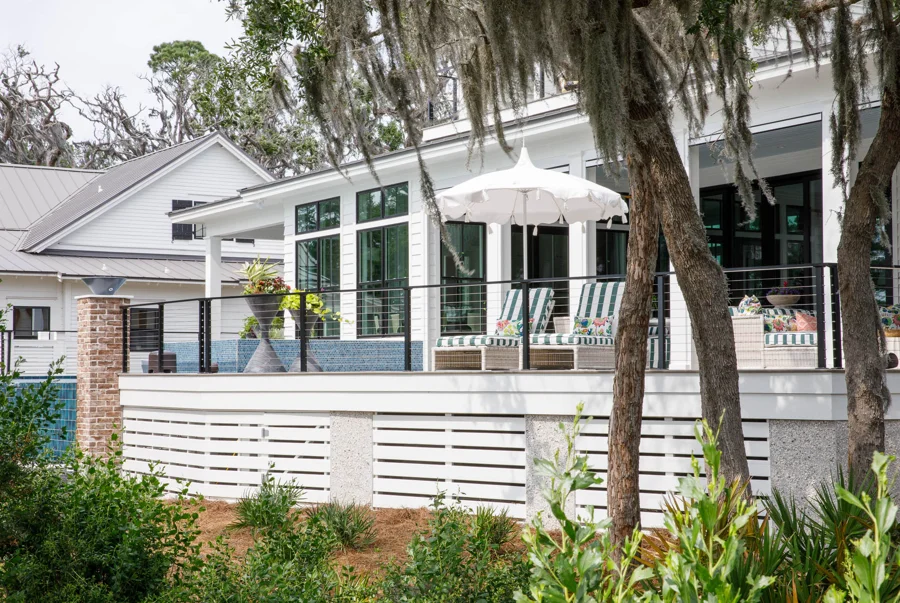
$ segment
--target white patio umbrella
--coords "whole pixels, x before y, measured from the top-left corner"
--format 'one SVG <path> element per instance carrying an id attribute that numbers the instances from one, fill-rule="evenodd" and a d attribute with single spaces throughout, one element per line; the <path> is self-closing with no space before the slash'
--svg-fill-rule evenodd
<path id="1" fill-rule="evenodd" d="M 628 208 L 620 194 L 585 179 L 559 172 L 537 168 L 531 163 L 527 150 L 523 147 L 517 164 L 512 168 L 480 175 L 435 195 L 444 220 L 464 220 L 468 222 L 503 223 L 512 222 L 523 226 L 523 251 L 524 277 L 528 279 L 527 256 L 527 226 L 530 220 L 535 224 L 571 223 L 592 220 L 603 221 L 620 215 L 626 223 Z"/>

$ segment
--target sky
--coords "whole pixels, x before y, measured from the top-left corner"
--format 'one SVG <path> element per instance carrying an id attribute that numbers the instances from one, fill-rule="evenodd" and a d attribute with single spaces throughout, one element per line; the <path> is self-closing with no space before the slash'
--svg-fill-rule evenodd
<path id="1" fill-rule="evenodd" d="M 225 46 L 241 34 L 239 22 L 225 20 L 225 3 L 219 0 L 0 0 L 0 51 L 24 44 L 37 62 L 49 65 L 59 62 L 61 78 L 81 96 L 92 96 L 107 84 L 119 86 L 125 94 L 129 108 L 149 104 L 153 98 L 146 92 L 146 84 L 138 76 L 149 73 L 147 62 L 153 46 L 162 42 L 190 39 L 202 42 L 209 51 L 222 55 L 226 54 Z M 73 128 L 75 140 L 90 137 L 92 127 L 69 108 L 63 116 Z"/>

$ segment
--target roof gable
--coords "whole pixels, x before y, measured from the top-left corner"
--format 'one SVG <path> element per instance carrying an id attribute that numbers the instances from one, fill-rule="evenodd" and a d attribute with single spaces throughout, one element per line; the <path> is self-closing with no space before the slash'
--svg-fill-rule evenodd
<path id="1" fill-rule="evenodd" d="M 105 209 L 125 198 L 130 193 L 172 169 L 198 152 L 217 142 L 232 152 L 266 179 L 273 179 L 270 175 L 226 137 L 216 131 L 205 136 L 134 159 L 115 166 L 80 188 L 32 225 L 30 231 L 22 241 L 20 249 L 39 252 L 62 237 L 71 227 L 86 220 L 91 220 Z"/>
<path id="2" fill-rule="evenodd" d="M 102 170 L 86 170 L 7 164 L 0 164 L 0 230 L 27 230 L 31 224 L 38 220 L 87 183 L 101 175 Z"/>

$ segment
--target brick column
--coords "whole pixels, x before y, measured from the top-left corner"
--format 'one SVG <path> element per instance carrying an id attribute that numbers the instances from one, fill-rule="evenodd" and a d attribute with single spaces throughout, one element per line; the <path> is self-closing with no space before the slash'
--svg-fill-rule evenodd
<path id="1" fill-rule="evenodd" d="M 122 426 L 122 414 L 119 399 L 118 374 L 122 369 L 122 348 L 123 340 L 121 307 L 128 304 L 130 297 L 89 295 L 77 297 L 77 393 L 76 440 L 81 449 L 87 454 L 103 454 L 106 450 L 110 435 Z"/>

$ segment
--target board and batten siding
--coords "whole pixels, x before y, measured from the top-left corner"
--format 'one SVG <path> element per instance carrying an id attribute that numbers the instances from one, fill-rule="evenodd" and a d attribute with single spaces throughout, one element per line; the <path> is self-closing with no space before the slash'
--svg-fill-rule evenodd
<path id="1" fill-rule="evenodd" d="M 215 144 L 187 161 L 167 174 L 66 236 L 52 247 L 59 249 L 88 249 L 94 251 L 138 253 L 203 255 L 206 249 L 203 241 L 172 241 L 172 223 L 167 214 L 172 211 L 172 201 L 176 199 L 210 202 L 235 195 L 239 189 L 264 182 L 263 178 L 221 145 Z M 223 256 L 245 256 L 280 257 L 282 249 L 281 241 L 258 241 L 254 244 L 227 242 L 223 243 Z"/>

